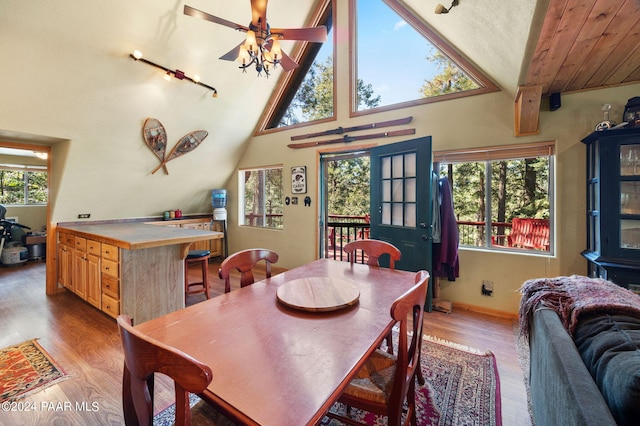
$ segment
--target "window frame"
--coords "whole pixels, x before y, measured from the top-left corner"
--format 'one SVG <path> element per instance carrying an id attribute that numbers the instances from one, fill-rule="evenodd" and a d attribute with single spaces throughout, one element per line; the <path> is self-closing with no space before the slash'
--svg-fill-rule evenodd
<path id="1" fill-rule="evenodd" d="M 251 228 L 255 229 L 284 230 L 284 206 L 282 206 L 282 223 L 280 227 L 275 226 L 255 225 L 245 223 L 246 219 L 245 208 L 245 193 L 246 185 L 244 178 L 246 172 L 255 172 L 271 170 L 280 170 L 281 174 L 281 182 L 280 195 L 281 201 L 285 191 L 284 187 L 285 183 L 284 167 L 281 163 L 277 165 L 274 165 L 242 168 L 238 170 L 238 222 L 239 226 Z M 263 217 L 267 215 L 266 210 L 266 203 L 268 199 L 265 195 L 263 199 L 265 203 L 262 207 L 263 211 Z M 265 219 L 263 223 L 268 223 Z M 266 187 L 261 190 L 264 192 Z"/>
<path id="2" fill-rule="evenodd" d="M 475 81 L 481 87 L 477 89 L 412 100 L 394 104 L 357 111 L 357 81 L 358 77 L 357 68 L 357 13 L 356 0 L 349 0 L 349 13 L 350 17 L 349 24 L 349 50 L 351 54 L 351 60 L 349 69 L 350 79 L 349 98 L 350 106 L 350 117 L 354 117 L 426 104 L 488 93 L 500 91 L 499 87 L 452 46 L 430 28 L 428 24 L 399 0 L 381 0 L 386 4 L 436 48 L 459 67 L 462 71 Z"/>
<path id="3" fill-rule="evenodd" d="M 281 127 L 277 126 L 296 94 L 313 64 L 322 45 L 318 43 L 300 42 L 297 47 L 288 55 L 299 64 L 295 70 L 281 73 L 280 79 L 273 92 L 258 124 L 255 135 L 267 134 L 279 131 L 293 129 L 326 122 L 337 121 L 337 104 L 335 82 L 333 86 L 333 116 L 321 119 Z M 311 27 L 323 25 L 330 19 L 333 30 L 333 38 L 326 43 L 332 43 L 333 57 L 333 71 L 335 76 L 337 67 L 335 34 L 336 8 L 333 0 L 321 0 L 307 26 Z"/>
<path id="4" fill-rule="evenodd" d="M 460 245 L 460 249 L 523 254 L 527 255 L 551 257 L 555 256 L 555 183 L 556 179 L 555 166 L 556 158 L 555 141 L 523 144 L 484 147 L 455 150 L 434 151 L 434 170 L 439 171 L 441 164 L 470 163 L 485 163 L 485 186 L 487 190 L 485 194 L 485 229 L 492 230 L 492 199 L 491 180 L 492 162 L 506 160 L 516 160 L 535 157 L 549 157 L 548 182 L 549 222 L 549 250 L 545 251 L 496 245 L 490 244 L 492 232 L 486 233 L 484 245 L 480 246 Z"/>
<path id="5" fill-rule="evenodd" d="M 15 172 L 26 174 L 26 180 L 23 174 L 23 185 L 22 194 L 23 192 L 23 198 L 25 202 L 21 203 L 14 203 L 0 202 L 0 204 L 7 206 L 42 206 L 48 204 L 49 190 L 49 180 L 48 169 L 46 166 L 24 165 L 12 165 L 0 164 L 0 170 Z M 46 191 L 47 200 L 44 202 L 29 202 L 29 175 L 33 173 L 44 173 L 46 177 Z"/>

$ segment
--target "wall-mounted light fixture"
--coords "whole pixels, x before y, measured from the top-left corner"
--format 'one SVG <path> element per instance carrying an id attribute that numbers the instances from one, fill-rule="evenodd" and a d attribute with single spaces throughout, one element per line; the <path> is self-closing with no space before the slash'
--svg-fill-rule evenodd
<path id="1" fill-rule="evenodd" d="M 458 6 L 459 2 L 458 0 L 453 0 L 451 5 L 447 10 L 444 5 L 440 4 L 437 5 L 435 11 L 436 14 L 445 14 L 449 12 L 453 7 Z"/>
<path id="2" fill-rule="evenodd" d="M 147 64 L 155 67 L 165 71 L 164 79 L 168 81 L 170 80 L 172 75 L 176 78 L 180 80 L 187 80 L 192 82 L 196 84 L 212 90 L 213 94 L 212 95 L 214 98 L 218 96 L 217 90 L 213 87 L 201 82 L 200 80 L 200 76 L 196 75 L 192 77 L 187 76 L 183 71 L 177 70 L 172 70 L 161 65 L 155 63 L 143 58 L 142 52 L 136 50 L 128 56 L 136 61 L 143 62 Z"/>

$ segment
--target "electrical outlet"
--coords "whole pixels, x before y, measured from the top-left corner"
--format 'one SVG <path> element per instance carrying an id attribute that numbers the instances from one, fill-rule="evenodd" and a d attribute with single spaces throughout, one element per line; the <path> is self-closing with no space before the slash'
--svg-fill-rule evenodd
<path id="1" fill-rule="evenodd" d="M 86 214 L 78 214 L 78 219 L 86 219 L 90 218 L 90 214 L 88 213 L 84 213 Z"/>
<path id="2" fill-rule="evenodd" d="M 493 282 L 488 280 L 483 280 L 482 283 L 482 295 L 487 296 L 492 296 L 493 288 Z"/>

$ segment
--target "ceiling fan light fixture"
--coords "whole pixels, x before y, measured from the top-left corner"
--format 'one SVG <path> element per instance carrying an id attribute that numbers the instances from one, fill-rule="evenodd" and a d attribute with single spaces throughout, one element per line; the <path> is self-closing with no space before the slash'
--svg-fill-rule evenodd
<path id="1" fill-rule="evenodd" d="M 246 38 L 242 43 L 221 57 L 222 60 L 237 60 L 241 62 L 240 68 L 244 74 L 249 66 L 254 66 L 259 76 L 263 74 L 268 78 L 270 69 L 276 68 L 278 64 L 282 64 L 284 71 L 289 71 L 298 66 L 296 62 L 287 56 L 280 48 L 278 39 L 303 41 L 315 43 L 324 43 L 327 38 L 327 29 L 323 25 L 311 28 L 279 29 L 273 33 L 266 17 L 267 0 L 251 0 L 252 14 L 252 20 L 248 27 L 223 19 L 186 5 L 184 7 L 184 14 L 190 16 L 226 26 L 246 33 Z M 271 53 L 265 56 L 265 52 Z M 243 47 L 247 54 L 243 51 Z"/>
<path id="2" fill-rule="evenodd" d="M 279 40 L 276 38 L 273 42 L 272 49 L 271 47 L 271 52 L 274 56 L 277 59 L 281 58 L 282 53 L 281 50 Z"/>
<path id="3" fill-rule="evenodd" d="M 243 65 L 247 63 L 251 58 L 251 56 L 246 46 L 247 45 L 241 45 L 238 52 L 238 56 L 237 60 L 241 62 Z"/>
<path id="4" fill-rule="evenodd" d="M 251 30 L 248 30 L 247 33 L 246 40 L 244 45 L 248 51 L 250 51 L 257 55 L 258 51 L 258 47 L 255 32 Z"/>

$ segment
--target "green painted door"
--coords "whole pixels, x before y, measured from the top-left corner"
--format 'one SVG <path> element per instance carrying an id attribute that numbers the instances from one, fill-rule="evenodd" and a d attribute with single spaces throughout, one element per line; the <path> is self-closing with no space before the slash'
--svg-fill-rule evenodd
<path id="1" fill-rule="evenodd" d="M 431 224 L 432 220 L 431 199 L 432 166 L 431 157 L 431 137 L 424 137 L 403 142 L 379 146 L 371 150 L 371 208 L 371 238 L 387 241 L 399 248 L 402 254 L 400 262 L 396 262 L 396 268 L 411 271 L 426 270 L 431 272 L 432 254 Z M 426 307 L 431 308 L 431 279 Z"/>

